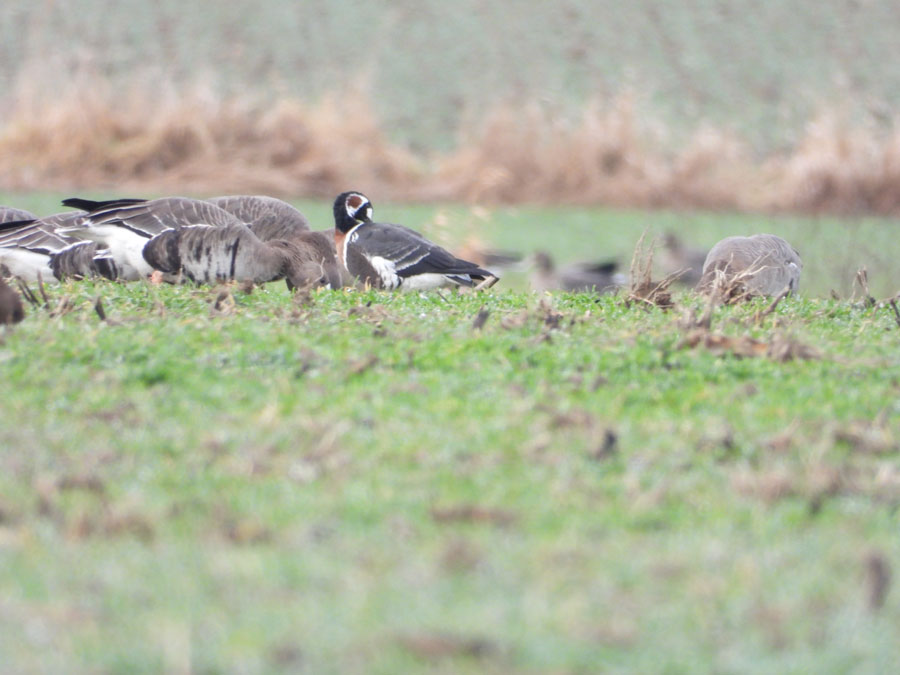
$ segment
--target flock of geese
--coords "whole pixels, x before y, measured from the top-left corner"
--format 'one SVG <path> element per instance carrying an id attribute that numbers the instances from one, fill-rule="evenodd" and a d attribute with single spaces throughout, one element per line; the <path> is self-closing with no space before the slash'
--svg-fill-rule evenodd
<path id="1" fill-rule="evenodd" d="M 10 301 L 3 303 L 12 291 L 2 281 L 2 277 L 17 277 L 25 281 L 101 278 L 128 281 L 151 278 L 157 281 L 209 283 L 233 280 L 260 283 L 284 279 L 289 288 L 340 288 L 358 283 L 376 288 L 422 290 L 451 285 L 490 288 L 499 276 L 485 266 L 458 257 L 405 226 L 374 221 L 372 202 L 360 191 L 340 193 L 333 204 L 334 228 L 313 232 L 306 217 L 289 203 L 268 196 L 227 196 L 201 200 L 181 197 L 95 201 L 73 197 L 62 202 L 72 210 L 40 218 L 22 209 L 0 206 L 0 323 L 17 320 Z M 697 280 L 697 289 L 708 289 L 717 278 L 739 276 L 749 292 L 766 295 L 797 289 L 802 265 L 799 255 L 784 239 L 767 233 L 746 237 L 729 237 L 716 244 L 706 256 Z M 556 270 L 548 254 L 534 255 L 538 291 L 552 289 L 610 291 L 625 284 L 614 263 L 584 263 Z M 676 237 L 665 244 L 672 253 L 678 253 Z"/>

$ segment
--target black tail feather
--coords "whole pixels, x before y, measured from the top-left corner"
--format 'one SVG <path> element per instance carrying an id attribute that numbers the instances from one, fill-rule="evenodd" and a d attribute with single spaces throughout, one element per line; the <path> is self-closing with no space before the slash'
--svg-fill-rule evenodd
<path id="1" fill-rule="evenodd" d="M 111 208 L 119 208 L 147 202 L 145 199 L 130 198 L 101 201 L 90 200 L 76 197 L 77 198 L 68 198 L 62 201 L 63 205 L 91 213 L 101 210 Z"/>

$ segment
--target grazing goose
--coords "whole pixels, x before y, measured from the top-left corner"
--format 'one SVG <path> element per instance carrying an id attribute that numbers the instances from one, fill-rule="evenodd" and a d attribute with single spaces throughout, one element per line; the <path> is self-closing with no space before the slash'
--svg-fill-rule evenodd
<path id="1" fill-rule="evenodd" d="M 593 291 L 599 293 L 613 292 L 627 283 L 625 276 L 617 272 L 618 262 L 614 260 L 599 262 L 582 262 L 571 264 L 557 271 L 551 256 L 545 252 L 537 251 L 533 257 L 536 269 L 531 281 L 533 288 L 541 292 L 556 290 L 575 292 Z"/>
<path id="2" fill-rule="evenodd" d="M 118 278 L 120 273 L 114 262 L 98 243 L 81 241 L 64 234 L 59 230 L 74 225 L 83 214 L 79 212 L 67 212 L 36 219 L 10 222 L 0 225 L 0 264 L 11 274 L 29 281 L 36 281 L 39 275 L 42 280 L 95 277 L 100 276 L 112 279 Z"/>
<path id="3" fill-rule="evenodd" d="M 33 220 L 38 219 L 36 215 L 26 210 L 5 206 L 0 206 L 0 224 L 5 223 L 19 221 Z"/>
<path id="4" fill-rule="evenodd" d="M 243 223 L 217 226 L 205 225 L 188 225 L 166 230 L 150 239 L 143 249 L 143 256 L 151 267 L 171 275 L 182 274 L 193 282 L 210 283 L 228 280 L 247 280 L 260 283 L 286 278 L 289 288 L 316 286 L 341 287 L 341 279 L 330 238 L 319 233 L 307 232 L 301 233 L 290 240 L 278 239 L 263 241 Z"/>
<path id="5" fill-rule="evenodd" d="M 23 306 L 19 294 L 9 287 L 4 280 L 0 277 L 0 325 L 16 323 L 23 320 L 25 315 Z"/>
<path id="6" fill-rule="evenodd" d="M 413 230 L 396 224 L 372 222 L 372 204 L 362 193 L 351 191 L 340 194 L 334 202 L 333 211 L 335 222 L 335 246 L 339 260 L 351 274 L 362 282 L 376 288 L 416 290 L 428 289 L 455 284 L 469 286 L 495 276 L 474 263 L 459 259 Z"/>
<path id="7" fill-rule="evenodd" d="M 223 196 L 206 200 L 225 210 L 247 225 L 261 240 L 290 239 L 301 232 L 310 231 L 308 220 L 299 210 L 282 200 L 266 196 Z"/>
<path id="8" fill-rule="evenodd" d="M 757 234 L 747 237 L 739 236 L 729 237 L 720 241 L 709 251 L 703 266 L 703 274 L 697 288 L 701 291 L 710 291 L 715 287 L 717 278 L 721 272 L 728 283 L 735 281 L 742 283 L 748 292 L 761 295 L 775 295 L 787 288 L 793 293 L 798 290 L 802 264 L 799 254 L 788 242 L 777 236 L 769 234 Z"/>
<path id="9" fill-rule="evenodd" d="M 75 225 L 65 228 L 60 228 L 60 232 L 77 239 L 95 241 L 108 248 L 108 255 L 124 273 L 123 278 L 133 280 L 149 276 L 154 271 L 142 254 L 144 247 L 151 238 L 167 230 L 180 226 L 203 225 L 215 226 L 244 225 L 235 216 L 207 201 L 178 197 L 168 197 L 151 200 L 126 199 L 97 202 L 78 198 L 65 199 L 62 204 L 80 209 L 86 212 Z"/>

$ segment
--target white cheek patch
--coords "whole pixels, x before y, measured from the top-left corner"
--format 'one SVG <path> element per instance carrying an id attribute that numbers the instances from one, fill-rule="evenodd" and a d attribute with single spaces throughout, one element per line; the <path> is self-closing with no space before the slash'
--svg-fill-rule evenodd
<path id="1" fill-rule="evenodd" d="M 348 215 L 355 220 L 358 220 L 357 215 L 359 208 L 368 201 L 360 195 L 356 194 L 349 195 L 345 202 L 345 209 Z"/>
<path id="2" fill-rule="evenodd" d="M 373 212 L 373 210 L 371 206 L 370 206 L 366 208 L 366 217 L 368 220 L 372 220 Z"/>

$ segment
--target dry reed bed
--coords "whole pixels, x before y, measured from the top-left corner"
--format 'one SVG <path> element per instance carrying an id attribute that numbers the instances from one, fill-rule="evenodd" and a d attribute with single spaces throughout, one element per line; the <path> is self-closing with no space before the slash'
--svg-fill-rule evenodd
<path id="1" fill-rule="evenodd" d="M 269 106 L 246 100 L 223 100 L 205 92 L 153 97 L 138 90 L 122 93 L 85 85 L 48 103 L 27 95 L 6 106 L 0 126 L 0 187 L 6 190 L 41 189 L 108 189 L 149 192 L 262 192 L 279 195 L 328 197 L 352 185 L 393 198 L 501 203 L 552 202 L 647 207 L 687 207 L 747 210 L 892 214 L 900 211 L 900 130 L 850 127 L 836 113 L 824 113 L 809 123 L 792 151 L 757 160 L 740 138 L 702 126 L 682 148 L 674 151 L 660 127 L 638 109 L 634 95 L 623 95 L 611 101 L 592 100 L 576 120 L 538 105 L 499 104 L 462 137 L 456 150 L 442 156 L 418 157 L 391 141 L 362 88 L 338 92 L 311 105 L 290 99 Z"/>

